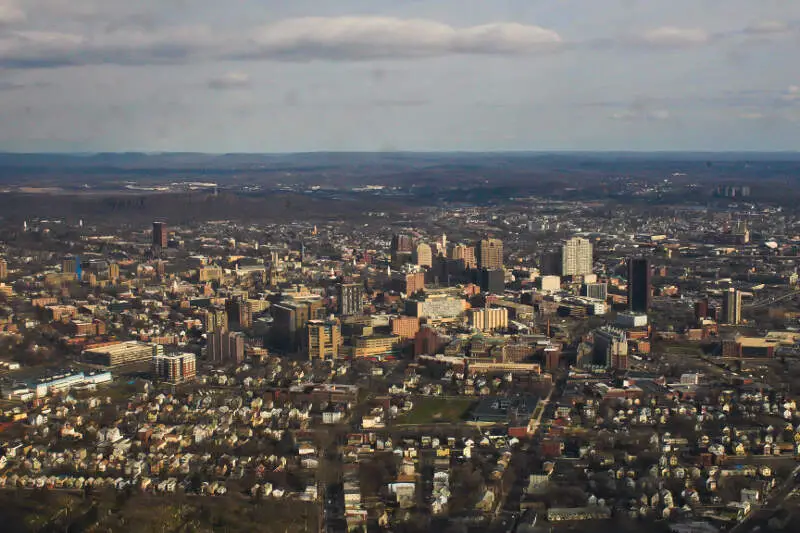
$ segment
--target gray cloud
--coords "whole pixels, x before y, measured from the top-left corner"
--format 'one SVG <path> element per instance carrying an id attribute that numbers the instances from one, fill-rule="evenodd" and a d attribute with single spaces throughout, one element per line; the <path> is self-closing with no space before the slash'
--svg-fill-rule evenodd
<path id="1" fill-rule="evenodd" d="M 0 0 L 0 26 L 2 25 L 20 22 L 26 20 L 26 14 L 20 5 L 16 0 Z"/>
<path id="2" fill-rule="evenodd" d="M 743 29 L 743 33 L 751 35 L 757 35 L 761 36 L 766 35 L 775 35 L 789 33 L 792 29 L 791 25 L 787 22 L 774 20 L 763 21 L 757 22 L 748 26 Z"/>
<path id="3" fill-rule="evenodd" d="M 664 26 L 646 31 L 638 35 L 637 39 L 641 44 L 659 47 L 686 47 L 702 45 L 709 43 L 713 36 L 703 28 L 682 28 L 671 26 Z"/>
<path id="4" fill-rule="evenodd" d="M 210 79 L 207 84 L 209 88 L 216 90 L 243 89 L 251 86 L 251 80 L 248 74 L 240 72 L 229 72 L 221 76 L 215 77 Z"/>
<path id="5" fill-rule="evenodd" d="M 46 82 L 37 82 L 29 83 L 10 81 L 0 81 L 0 91 L 12 91 L 26 89 L 38 89 L 50 87 L 53 85 Z"/>

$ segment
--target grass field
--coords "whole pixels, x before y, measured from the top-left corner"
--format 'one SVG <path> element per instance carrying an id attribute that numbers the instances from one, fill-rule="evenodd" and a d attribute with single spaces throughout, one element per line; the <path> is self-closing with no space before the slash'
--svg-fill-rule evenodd
<path id="1" fill-rule="evenodd" d="M 464 419 L 465 415 L 475 401 L 469 398 L 457 399 L 423 398 L 417 398 L 413 400 L 414 406 L 410 412 L 398 418 L 397 422 L 401 424 L 424 424 L 452 422 L 458 422 Z"/>

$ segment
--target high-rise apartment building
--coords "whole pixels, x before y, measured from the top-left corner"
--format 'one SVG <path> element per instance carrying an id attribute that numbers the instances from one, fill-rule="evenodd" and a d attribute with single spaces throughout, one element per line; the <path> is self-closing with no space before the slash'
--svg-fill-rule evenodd
<path id="1" fill-rule="evenodd" d="M 423 243 L 419 243 L 416 247 L 414 253 L 414 257 L 415 263 L 419 266 L 432 267 L 433 261 L 433 254 L 430 245 Z"/>
<path id="2" fill-rule="evenodd" d="M 118 263 L 113 263 L 109 264 L 109 273 L 108 275 L 110 280 L 115 281 L 119 280 L 120 276 L 120 268 Z"/>
<path id="3" fill-rule="evenodd" d="M 651 270 L 648 258 L 630 258 L 627 263 L 628 277 L 628 306 L 629 310 L 635 313 L 647 313 L 651 305 L 652 290 L 651 285 Z"/>
<path id="4" fill-rule="evenodd" d="M 206 332 L 224 332 L 228 331 L 228 315 L 225 309 L 218 307 L 212 307 L 206 310 L 205 309 L 204 322 L 204 327 Z"/>
<path id="5" fill-rule="evenodd" d="M 722 318 L 723 323 L 731 325 L 737 325 L 741 323 L 742 319 L 742 296 L 741 292 L 732 287 L 723 293 Z"/>
<path id="6" fill-rule="evenodd" d="M 238 332 L 223 332 L 215 331 L 207 334 L 207 355 L 210 360 L 217 363 L 240 363 L 244 360 L 245 334 Z"/>
<path id="7" fill-rule="evenodd" d="M 312 320 L 308 322 L 308 343 L 309 359 L 335 359 L 339 357 L 339 350 L 343 343 L 340 323 L 336 320 Z"/>
<path id="8" fill-rule="evenodd" d="M 337 287 L 337 297 L 338 313 L 343 316 L 356 315 L 362 314 L 363 310 L 363 299 L 364 291 L 363 284 L 339 284 Z"/>
<path id="9" fill-rule="evenodd" d="M 561 264 L 562 276 L 580 276 L 587 275 L 592 273 L 593 259 L 592 243 L 587 239 L 579 237 L 575 237 L 568 240 L 562 245 Z"/>
<path id="10" fill-rule="evenodd" d="M 4 280 L 7 279 L 8 272 L 7 271 L 7 263 L 4 258 L 0 258 L 0 280 Z"/>
<path id="11" fill-rule="evenodd" d="M 503 268 L 503 242 L 499 239 L 490 238 L 479 241 L 477 253 L 478 257 L 478 267 L 483 269 L 494 270 Z"/>
<path id="12" fill-rule="evenodd" d="M 159 353 L 154 356 L 153 361 L 155 378 L 170 383 L 179 383 L 192 380 L 196 377 L 196 356 L 192 353 L 165 354 Z"/>
<path id="13" fill-rule="evenodd" d="M 167 248 L 168 242 L 168 232 L 166 224 L 163 222 L 153 222 L 152 227 L 152 246 L 155 248 L 160 248 L 162 249 Z"/>
<path id="14" fill-rule="evenodd" d="M 252 327 L 252 309 L 246 298 L 239 297 L 226 302 L 226 309 L 228 316 L 228 324 L 231 329 L 247 329 Z"/>

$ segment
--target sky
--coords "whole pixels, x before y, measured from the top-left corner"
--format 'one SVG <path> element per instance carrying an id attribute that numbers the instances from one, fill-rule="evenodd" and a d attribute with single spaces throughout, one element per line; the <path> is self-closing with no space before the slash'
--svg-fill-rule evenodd
<path id="1" fill-rule="evenodd" d="M 226 0 L 0 0 L 0 150 L 31 152 L 151 151 L 258 152 L 439 150 L 713 150 L 800 150 L 800 1 L 791 0 Z"/>

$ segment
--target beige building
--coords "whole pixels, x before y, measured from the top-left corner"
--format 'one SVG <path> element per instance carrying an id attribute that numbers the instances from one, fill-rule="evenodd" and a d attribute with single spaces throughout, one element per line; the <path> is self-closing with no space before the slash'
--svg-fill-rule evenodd
<path id="1" fill-rule="evenodd" d="M 308 341 L 309 359 L 334 359 L 338 358 L 343 341 L 341 334 L 341 327 L 338 320 L 310 320 L 308 323 Z"/>
<path id="2" fill-rule="evenodd" d="M 587 239 L 579 237 L 575 237 L 566 241 L 562 246 L 562 276 L 584 276 L 592 273 L 593 261 L 593 250 L 591 242 Z"/>
<path id="3" fill-rule="evenodd" d="M 503 268 L 503 240 L 490 238 L 479 241 L 478 248 L 478 267 L 485 269 L 494 270 Z"/>
<path id="4" fill-rule="evenodd" d="M 373 335 L 369 336 L 356 337 L 353 354 L 355 358 L 364 357 L 376 357 L 395 356 L 399 354 L 399 345 L 401 338 L 396 335 Z"/>
<path id="5" fill-rule="evenodd" d="M 462 260 L 464 263 L 464 267 L 468 269 L 473 269 L 477 267 L 475 248 L 471 246 L 461 245 L 455 245 L 451 251 L 451 259 L 456 260 Z"/>
<path id="6" fill-rule="evenodd" d="M 416 246 L 414 253 L 414 257 L 415 263 L 419 266 L 431 267 L 432 265 L 433 256 L 431 247 L 425 243 L 421 243 Z"/>
<path id="7" fill-rule="evenodd" d="M 484 332 L 502 330 L 507 329 L 508 325 L 508 308 L 482 308 L 480 309 L 470 309 L 468 313 L 468 323 L 470 327 Z"/>

